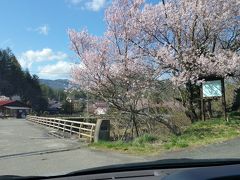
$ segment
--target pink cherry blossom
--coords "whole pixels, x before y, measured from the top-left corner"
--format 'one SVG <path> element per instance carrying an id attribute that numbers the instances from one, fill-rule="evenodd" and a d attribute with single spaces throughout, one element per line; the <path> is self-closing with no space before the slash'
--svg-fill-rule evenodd
<path id="1" fill-rule="evenodd" d="M 106 100 L 122 110 L 129 111 L 138 111 L 136 105 L 141 98 L 154 88 L 154 84 L 161 79 L 162 75 L 168 74 L 171 80 L 175 85 L 180 86 L 184 85 L 189 82 L 193 84 L 202 82 L 205 77 L 212 76 L 221 77 L 240 76 L 239 39 L 240 1 L 236 0 L 213 0 L 209 1 L 205 0 L 163 0 L 156 4 L 151 4 L 141 0 L 113 0 L 111 5 L 107 9 L 105 13 L 105 18 L 107 29 L 103 37 L 98 37 L 91 35 L 85 30 L 78 32 L 74 30 L 69 30 L 69 36 L 71 43 L 71 48 L 76 54 L 80 61 L 72 70 L 72 79 L 83 88 L 99 95 Z"/>

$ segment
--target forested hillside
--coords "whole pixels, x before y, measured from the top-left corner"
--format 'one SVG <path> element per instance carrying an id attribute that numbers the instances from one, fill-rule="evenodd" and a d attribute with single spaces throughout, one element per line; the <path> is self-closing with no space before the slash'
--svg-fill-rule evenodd
<path id="1" fill-rule="evenodd" d="M 63 90 L 67 88 L 68 88 L 69 82 L 69 80 L 65 79 L 58 79 L 54 80 L 44 79 L 39 79 L 40 84 L 46 85 L 53 89 L 58 90 Z"/>
<path id="2" fill-rule="evenodd" d="M 47 108 L 48 102 L 47 104 L 47 99 L 43 97 L 43 94 L 39 83 L 39 79 L 37 75 L 32 75 L 27 71 L 29 70 L 23 71 L 17 59 L 10 49 L 1 49 L 0 52 L 0 94 L 5 96 L 9 96 L 18 95 L 21 97 L 22 101 L 31 106 L 32 106 L 33 110 L 37 112 L 39 112 L 43 111 Z"/>

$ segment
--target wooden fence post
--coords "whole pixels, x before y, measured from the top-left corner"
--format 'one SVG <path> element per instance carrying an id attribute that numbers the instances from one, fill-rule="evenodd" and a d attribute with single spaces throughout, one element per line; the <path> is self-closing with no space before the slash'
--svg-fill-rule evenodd
<path id="1" fill-rule="evenodd" d="M 81 122 L 79 129 L 79 138 L 81 138 L 81 132 L 82 124 Z"/>
<path id="2" fill-rule="evenodd" d="M 63 134 L 65 131 L 65 126 L 66 128 L 65 124 L 66 126 L 66 121 L 64 121 L 63 126 Z"/>
<path id="3" fill-rule="evenodd" d="M 93 126 L 94 128 L 93 124 L 91 127 L 90 136 L 90 144 L 92 142 L 94 138 L 93 137 Z"/>
<path id="4" fill-rule="evenodd" d="M 70 131 L 70 136 L 72 133 L 73 122 L 71 122 Z"/>
<path id="5" fill-rule="evenodd" d="M 58 131 L 60 128 L 60 120 L 58 120 Z"/>

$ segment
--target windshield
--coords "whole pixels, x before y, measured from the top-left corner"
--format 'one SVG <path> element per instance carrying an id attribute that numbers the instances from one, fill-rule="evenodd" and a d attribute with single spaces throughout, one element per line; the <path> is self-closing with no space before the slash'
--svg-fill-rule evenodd
<path id="1" fill-rule="evenodd" d="M 14 0 L 0 0 L 0 14 L 2 18 L 0 32 L 0 175 L 41 176 L 60 175 L 80 170 L 111 165 L 145 162 L 166 159 L 210 159 L 239 158 L 240 138 L 240 62 L 239 53 L 240 47 L 239 0 L 201 0 L 195 1 L 185 0 L 179 1 L 169 0 Z"/>

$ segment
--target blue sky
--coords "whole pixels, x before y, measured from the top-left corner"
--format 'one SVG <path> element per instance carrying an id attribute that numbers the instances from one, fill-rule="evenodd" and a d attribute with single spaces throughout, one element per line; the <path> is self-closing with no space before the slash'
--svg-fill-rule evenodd
<path id="1" fill-rule="evenodd" d="M 67 33 L 67 28 L 72 28 L 80 30 L 86 27 L 91 34 L 98 35 L 102 35 L 105 29 L 104 16 L 104 10 L 110 2 L 110 0 L 0 0 L 0 15 L 1 19 L 0 38 L 0 48 L 4 49 L 4 48 L 9 47 L 17 57 L 23 69 L 28 68 L 32 74 L 36 74 L 41 78 L 54 79 L 69 78 L 69 71 L 71 64 L 75 61 L 73 52 L 69 48 L 69 41 Z"/>
<path id="2" fill-rule="evenodd" d="M 0 48 L 10 47 L 22 65 L 23 69 L 29 68 L 30 72 L 36 74 L 41 78 L 55 79 L 60 78 L 67 78 L 69 69 L 70 63 L 74 62 L 73 53 L 69 48 L 69 40 L 67 34 L 67 29 L 72 28 L 80 30 L 85 27 L 88 28 L 89 32 L 98 35 L 102 35 L 105 29 L 104 19 L 104 9 L 106 6 L 107 2 L 103 0 L 92 0 L 94 1 L 86 0 L 38 0 L 0 0 L 0 15 L 1 19 L 0 38 Z"/>

